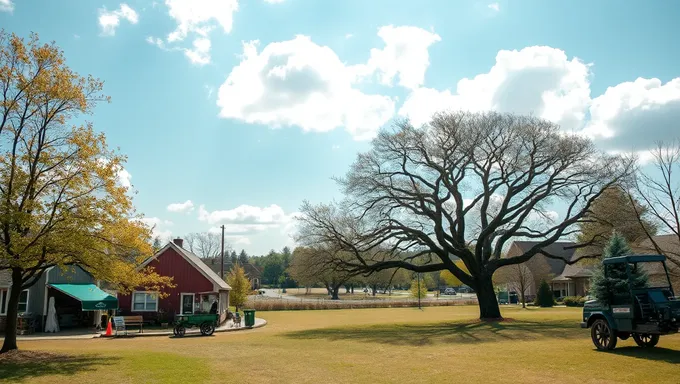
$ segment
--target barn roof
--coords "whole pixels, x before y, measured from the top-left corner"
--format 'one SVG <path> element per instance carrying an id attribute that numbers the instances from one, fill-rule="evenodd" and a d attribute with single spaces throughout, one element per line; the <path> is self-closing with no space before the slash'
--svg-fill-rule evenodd
<path id="1" fill-rule="evenodd" d="M 140 268 L 148 265 L 151 261 L 157 259 L 162 254 L 170 248 L 174 249 L 179 254 L 182 256 L 205 277 L 216 285 L 222 290 L 231 290 L 231 287 L 216 273 L 207 265 L 202 261 L 200 257 L 189 251 L 177 245 L 173 242 L 169 242 L 166 246 L 161 249 L 154 255 L 146 260 L 140 267 Z"/>

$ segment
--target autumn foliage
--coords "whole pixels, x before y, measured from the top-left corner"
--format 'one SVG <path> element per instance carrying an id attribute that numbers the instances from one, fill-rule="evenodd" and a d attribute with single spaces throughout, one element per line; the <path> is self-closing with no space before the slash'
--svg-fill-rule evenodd
<path id="1" fill-rule="evenodd" d="M 103 93 L 103 82 L 90 76 L 84 77 L 72 71 L 66 64 L 63 52 L 54 44 L 40 44 L 37 35 L 32 34 L 28 42 L 16 35 L 0 31 L 0 270 L 9 270 L 12 279 L 7 316 L 7 331 L 2 351 L 16 349 L 15 326 L 19 293 L 34 284 L 49 267 L 79 264 L 98 279 L 109 282 L 113 288 L 126 293 L 138 285 L 156 290 L 171 284 L 169 279 L 158 275 L 149 270 L 137 270 L 138 265 L 152 254 L 149 229 L 141 221 L 141 216 L 136 213 L 127 187 L 117 180 L 126 158 L 107 147 L 105 134 L 95 131 L 91 124 L 74 125 L 73 120 L 90 113 L 98 103 L 110 101 Z"/>

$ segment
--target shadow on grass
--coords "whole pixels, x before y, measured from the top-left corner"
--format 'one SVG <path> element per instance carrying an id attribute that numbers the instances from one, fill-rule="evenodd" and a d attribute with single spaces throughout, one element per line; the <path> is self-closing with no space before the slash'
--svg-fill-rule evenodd
<path id="1" fill-rule="evenodd" d="M 390 324 L 361 327 L 326 328 L 291 332 L 284 336 L 294 339 L 324 339 L 332 341 L 339 340 L 348 340 L 395 345 L 431 345 L 441 343 L 479 343 L 512 340 L 520 341 L 527 340 L 584 338 L 584 334 L 577 324 L 571 321 L 547 322 L 514 321 L 498 322 L 439 323 L 427 324 Z"/>
<path id="2" fill-rule="evenodd" d="M 6 354 L 0 355 L 0 378 L 14 382 L 20 382 L 43 376 L 52 375 L 64 375 L 68 376 L 77 374 L 84 371 L 94 371 L 99 367 L 113 364 L 117 358 L 107 356 L 106 358 L 94 355 L 80 356 L 75 356 L 36 351 L 12 351 Z"/>
<path id="3" fill-rule="evenodd" d="M 648 360 L 667 362 L 673 364 L 680 364 L 680 351 L 660 347 L 648 348 L 634 347 L 620 347 L 608 352 L 610 353 L 625 356 Z"/>

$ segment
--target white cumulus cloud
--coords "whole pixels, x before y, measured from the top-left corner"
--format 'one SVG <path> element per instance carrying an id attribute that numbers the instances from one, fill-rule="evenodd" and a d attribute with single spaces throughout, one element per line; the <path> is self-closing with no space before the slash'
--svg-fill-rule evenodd
<path id="1" fill-rule="evenodd" d="M 169 11 L 169 15 L 177 22 L 177 28 L 168 35 L 168 42 L 182 40 L 191 32 L 204 36 L 215 27 L 215 23 L 219 24 L 225 33 L 229 33 L 232 29 L 233 21 L 233 13 L 238 10 L 238 0 L 166 0 L 165 3 Z"/>
<path id="2" fill-rule="evenodd" d="M 115 35 L 116 28 L 120 25 L 121 19 L 127 20 L 130 24 L 137 24 L 139 19 L 137 12 L 125 3 L 122 3 L 117 10 L 109 11 L 105 8 L 99 9 L 99 19 L 98 17 L 99 24 L 102 30 L 102 34 L 106 36 L 111 36 Z"/>
<path id="3" fill-rule="evenodd" d="M 268 206 L 262 207 L 247 205 L 241 205 L 233 209 L 209 211 L 205 209 L 204 205 L 199 206 L 198 219 L 211 225 L 210 232 L 221 233 L 221 225 L 225 226 L 225 237 L 231 238 L 230 242 L 233 244 L 250 244 L 252 236 L 262 236 L 268 234 L 276 236 L 272 231 L 277 231 L 279 236 L 283 235 L 286 242 L 289 243 L 294 226 L 295 218 L 299 215 L 298 211 L 287 214 L 279 205 L 273 204 Z"/>
<path id="4" fill-rule="evenodd" d="M 185 54 L 189 59 L 192 63 L 202 65 L 208 64 L 210 61 L 210 53 L 211 43 L 210 39 L 206 38 L 196 38 L 193 43 L 193 49 L 185 49 Z"/>
<path id="5" fill-rule="evenodd" d="M 655 141 L 669 141 L 680 137 L 680 82 L 680 78 L 676 78 L 663 84 L 661 80 L 655 78 L 649 79 L 639 78 L 633 81 L 621 83 L 608 88 L 603 95 L 594 98 L 590 107 L 590 120 L 583 132 L 594 139 L 600 145 L 608 149 L 627 151 L 633 150 L 637 151 L 655 147 Z"/>
<path id="6" fill-rule="evenodd" d="M 372 49 L 367 64 L 356 67 L 357 75 L 361 77 L 377 74 L 382 84 L 392 85 L 395 77 L 399 76 L 399 85 L 408 88 L 415 88 L 423 85 L 425 73 L 430 64 L 428 50 L 431 45 L 441 40 L 440 36 L 435 33 L 413 26 L 396 26 L 389 25 L 381 27 L 378 31 L 378 36 L 385 42 L 385 47 L 381 49 Z"/>
<path id="7" fill-rule="evenodd" d="M 392 117 L 395 109 L 393 100 L 387 96 L 367 94 L 354 87 L 355 74 L 353 69 L 342 62 L 331 48 L 315 44 L 309 37 L 300 35 L 291 40 L 271 43 L 258 52 L 258 41 L 244 43 L 243 60 L 231 72 L 219 89 L 217 101 L 221 117 L 238 119 L 251 123 L 266 124 L 275 127 L 296 125 L 307 131 L 326 132 L 342 126 L 355 138 L 362 139 L 373 137 L 376 131 Z"/>
<path id="8" fill-rule="evenodd" d="M 14 9 L 14 5 L 12 1 L 10 0 L 0 0 L 0 12 L 7 12 L 12 13 Z"/>
<path id="9" fill-rule="evenodd" d="M 500 11 L 500 7 L 499 3 L 492 3 L 487 6 L 487 7 L 492 10 L 497 12 Z"/>
<path id="10" fill-rule="evenodd" d="M 225 34 L 231 32 L 233 24 L 233 15 L 238 9 L 238 0 L 166 0 L 165 5 L 167 6 L 169 15 L 177 24 L 176 28 L 168 34 L 166 42 L 156 37 L 148 37 L 146 41 L 167 51 L 181 50 L 193 64 L 202 65 L 210 63 L 211 59 L 210 53 L 211 47 L 211 41 L 208 35 L 217 27 L 221 27 Z M 189 35 L 195 36 L 191 47 L 177 47 L 167 48 L 165 43 L 176 44 L 182 42 Z"/>
<path id="11" fill-rule="evenodd" d="M 172 203 L 167 206 L 167 210 L 171 212 L 175 212 L 186 213 L 192 212 L 194 209 L 194 205 L 192 201 L 191 200 L 187 200 L 187 201 L 180 203 Z"/>
<path id="12" fill-rule="evenodd" d="M 566 130 L 581 129 L 590 100 L 590 66 L 577 58 L 569 59 L 564 51 L 546 46 L 533 46 L 518 50 L 502 50 L 498 52 L 495 64 L 489 72 L 478 75 L 471 79 L 465 78 L 458 82 L 455 92 L 425 88 L 418 88 L 409 95 L 399 111 L 400 115 L 409 117 L 415 125 L 419 125 L 427 122 L 433 113 L 442 110 L 455 110 L 459 109 L 475 111 L 494 110 L 524 114 L 533 114 L 558 123 Z"/>
<path id="13" fill-rule="evenodd" d="M 139 220 L 138 220 L 152 230 L 152 237 L 159 237 L 163 241 L 169 241 L 171 238 L 173 232 L 165 228 L 165 226 L 170 226 L 174 224 L 170 221 L 161 219 L 157 217 L 145 217 Z"/>

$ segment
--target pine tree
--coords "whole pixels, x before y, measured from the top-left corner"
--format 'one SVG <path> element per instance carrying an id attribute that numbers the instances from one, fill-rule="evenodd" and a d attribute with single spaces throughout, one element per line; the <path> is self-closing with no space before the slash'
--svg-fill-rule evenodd
<path id="1" fill-rule="evenodd" d="M 554 300 L 553 293 L 550 288 L 548 284 L 545 280 L 541 280 L 538 291 L 536 300 L 536 304 L 542 307 L 552 307 L 554 304 Z"/>
<path id="2" fill-rule="evenodd" d="M 600 264 L 595 270 L 591 279 L 591 286 L 590 293 L 599 301 L 605 303 L 609 303 L 615 296 L 627 294 L 629 290 L 628 279 L 625 262 L 618 264 L 611 264 L 607 266 L 607 276 L 605 279 L 604 268 L 604 264 Z M 631 250 L 623 236 L 615 232 L 604 250 L 604 259 L 609 258 L 627 255 L 631 253 Z M 640 268 L 633 269 L 631 265 L 631 283 L 633 289 L 638 289 L 648 287 L 648 276 L 645 271 Z"/>

